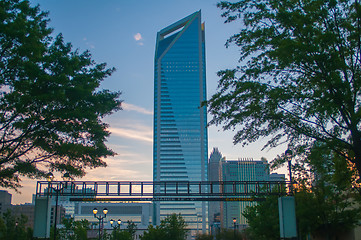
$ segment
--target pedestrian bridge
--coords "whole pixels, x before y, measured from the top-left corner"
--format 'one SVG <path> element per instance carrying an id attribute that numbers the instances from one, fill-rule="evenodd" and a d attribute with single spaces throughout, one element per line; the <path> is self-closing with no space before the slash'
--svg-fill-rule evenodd
<path id="1" fill-rule="evenodd" d="M 37 181 L 36 193 L 37 197 L 48 196 L 70 196 L 70 201 L 257 201 L 262 200 L 264 195 L 277 195 L 281 196 L 287 194 L 287 187 L 289 183 L 285 181 L 162 181 L 158 182 L 146 181 L 55 181 L 51 182 L 45 181 Z"/>
<path id="2" fill-rule="evenodd" d="M 279 200 L 280 210 L 280 216 L 286 216 L 284 213 L 294 212 L 294 197 L 283 197 L 292 193 L 290 182 L 284 181 L 162 181 L 158 182 L 146 181 L 38 181 L 36 189 L 34 237 L 49 238 L 50 234 L 50 222 L 53 197 L 55 197 L 55 212 L 54 216 L 57 216 L 58 200 L 59 196 L 68 196 L 69 200 L 75 202 L 92 201 L 96 202 L 147 201 L 206 201 L 260 201 L 265 200 L 265 196 L 270 195 L 276 195 L 280 196 Z M 289 222 L 289 218 L 282 217 L 282 226 Z M 286 200 L 292 203 L 283 204 Z M 295 216 L 292 218 L 295 223 Z"/>

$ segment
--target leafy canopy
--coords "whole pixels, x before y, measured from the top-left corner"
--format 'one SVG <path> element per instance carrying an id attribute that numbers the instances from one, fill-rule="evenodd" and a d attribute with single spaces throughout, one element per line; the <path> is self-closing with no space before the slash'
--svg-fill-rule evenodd
<path id="1" fill-rule="evenodd" d="M 360 77 L 361 59 L 361 8 L 359 0 L 242 0 L 237 2 L 219 2 L 218 7 L 222 9 L 227 22 L 241 20 L 241 30 L 229 38 L 226 45 L 234 44 L 240 48 L 240 66 L 234 69 L 227 69 L 218 72 L 220 79 L 217 93 L 208 101 L 209 111 L 213 116 L 210 124 L 222 125 L 225 130 L 232 129 L 237 131 L 234 137 L 234 143 L 248 144 L 264 137 L 270 139 L 264 147 L 273 147 L 286 142 L 296 148 L 302 145 L 311 146 L 315 140 L 325 143 L 331 149 L 356 164 L 357 169 L 361 174 L 361 81 Z"/>
<path id="2" fill-rule="evenodd" d="M 63 240 L 84 240 L 88 239 L 87 237 L 87 233 L 90 228 L 90 223 L 87 219 L 83 219 L 79 221 L 75 221 L 74 218 L 65 218 L 63 219 L 62 220 L 63 228 L 60 228 L 57 233 L 56 239 Z M 50 237 L 53 238 L 53 235 Z M 53 231 L 52 234 L 54 234 Z"/>
<path id="3" fill-rule="evenodd" d="M 109 134 L 106 124 L 102 122 L 102 117 L 120 109 L 119 92 L 112 92 L 99 89 L 100 83 L 114 72 L 113 68 L 108 69 L 104 63 L 100 64 L 95 63 L 88 51 L 82 53 L 72 50 L 71 43 L 64 43 L 62 35 L 51 37 L 52 30 L 47 25 L 49 20 L 46 13 L 41 11 L 38 6 L 31 7 L 29 1 L 15 0 L 0 1 L 0 187 L 19 188 L 21 176 L 34 177 L 44 176 L 48 171 L 68 172 L 72 176 L 83 176 L 87 167 L 94 167 L 107 166 L 102 158 L 114 155 L 114 152 L 106 147 L 105 142 Z"/>
<path id="4" fill-rule="evenodd" d="M 330 239 L 342 238 L 341 236 L 358 225 L 361 218 L 361 210 L 358 205 L 360 196 L 358 193 L 359 187 L 355 180 L 355 170 L 351 165 L 346 163 L 343 158 L 331 151 L 323 144 L 318 144 L 311 149 L 311 152 L 304 163 L 294 165 L 294 178 L 298 184 L 294 185 L 295 193 L 297 226 L 300 239 L 304 239 L 305 236 L 311 235 L 316 238 L 321 236 Z M 244 214 L 249 224 L 248 234 L 256 239 L 279 239 L 279 235 L 278 196 L 268 196 L 265 201 L 261 202 L 258 205 L 247 208 Z"/>
<path id="5" fill-rule="evenodd" d="M 140 239 L 145 240 L 170 240 L 168 239 L 177 240 L 183 240 L 187 238 L 187 236 L 188 230 L 186 229 L 186 225 L 185 221 L 181 215 L 174 213 L 161 220 L 161 222 L 159 226 L 154 227 L 150 224 L 147 230 L 140 238 Z"/>
<path id="6" fill-rule="evenodd" d="M 33 239 L 32 234 L 33 236 L 33 232 L 31 228 L 26 226 L 26 225 L 28 221 L 28 217 L 22 214 L 19 216 L 14 215 L 10 209 L 6 209 L 8 210 L 4 212 L 0 218 L 0 240 L 6 240 L 10 239 L 15 240 L 29 240 Z"/>

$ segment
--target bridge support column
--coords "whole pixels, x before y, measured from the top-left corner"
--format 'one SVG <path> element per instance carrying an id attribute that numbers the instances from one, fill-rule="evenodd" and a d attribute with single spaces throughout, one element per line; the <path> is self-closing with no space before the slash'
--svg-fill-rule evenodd
<path id="1" fill-rule="evenodd" d="M 280 235 L 281 239 L 297 239 L 297 230 L 296 221 L 295 204 L 295 200 L 294 196 L 288 196 L 286 197 L 281 197 L 278 199 L 279 213 L 280 231 Z"/>
<path id="2" fill-rule="evenodd" d="M 35 205 L 34 228 L 33 237 L 38 238 L 49 238 L 50 236 L 50 223 L 51 203 L 51 198 L 47 197 L 36 197 L 35 201 Z"/>

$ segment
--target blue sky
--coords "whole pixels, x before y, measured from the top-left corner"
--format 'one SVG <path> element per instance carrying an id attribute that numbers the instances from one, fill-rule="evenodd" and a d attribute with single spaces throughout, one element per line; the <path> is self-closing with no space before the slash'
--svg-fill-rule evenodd
<path id="1" fill-rule="evenodd" d="M 241 28 L 240 22 L 225 25 L 221 15 L 221 10 L 216 7 L 217 1 L 209 0 L 140 0 L 134 1 L 112 0 L 30 0 L 33 5 L 40 4 L 42 11 L 49 11 L 50 27 L 54 28 L 54 34 L 62 33 L 65 41 L 72 43 L 73 47 L 81 52 L 86 50 L 90 51 L 95 61 L 99 63 L 106 62 L 108 66 L 117 68 L 115 73 L 104 81 L 101 87 L 115 91 L 121 91 L 124 102 L 123 110 L 108 117 L 104 120 L 110 124 L 111 136 L 108 140 L 108 146 L 117 152 L 117 156 L 107 159 L 108 167 L 90 170 L 84 178 L 78 180 L 152 180 L 153 92 L 153 66 L 156 36 L 158 31 L 198 10 L 202 10 L 202 19 L 205 23 L 206 41 L 206 55 L 207 85 L 208 99 L 216 90 L 218 78 L 216 72 L 222 69 L 235 67 L 238 62 L 239 50 L 235 47 L 225 48 L 226 39 Z M 227 159 L 248 158 L 259 159 L 263 156 L 270 160 L 284 151 L 284 148 L 261 151 L 264 140 L 243 148 L 239 145 L 234 146 L 232 142 L 233 132 L 223 132 L 220 128 L 210 127 L 208 132 L 209 136 L 209 153 L 213 147 L 217 147 Z M 13 192 L 13 203 L 31 202 L 31 194 L 35 192 L 35 181 L 24 179 L 20 195 Z"/>

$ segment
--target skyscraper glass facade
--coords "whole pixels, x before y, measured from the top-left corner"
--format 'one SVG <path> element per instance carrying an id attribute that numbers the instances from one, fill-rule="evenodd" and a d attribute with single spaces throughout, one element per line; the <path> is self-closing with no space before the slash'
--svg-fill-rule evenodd
<path id="1" fill-rule="evenodd" d="M 251 158 L 247 159 L 227 160 L 221 153 L 218 148 L 214 148 L 210 155 L 209 162 L 208 175 L 209 181 L 224 181 L 235 182 L 242 181 L 246 182 L 255 181 L 285 181 L 285 174 L 270 174 L 269 165 L 266 159 L 254 160 Z M 247 225 L 247 221 L 243 214 L 244 210 L 249 206 L 257 204 L 256 202 L 250 202 L 246 201 L 234 202 L 231 201 L 227 202 L 209 202 L 209 224 L 210 228 L 213 233 L 217 232 L 221 228 L 234 228 L 233 218 L 236 218 L 236 227 L 240 230 Z M 235 186 L 229 185 L 224 187 L 226 191 L 231 192 L 234 187 Z M 214 189 L 214 192 L 219 191 L 220 193 L 221 187 Z M 254 186 L 250 186 L 247 190 L 253 190 Z M 240 191 L 239 187 L 237 186 L 235 191 Z M 237 197 L 250 197 L 240 195 Z"/>
<path id="2" fill-rule="evenodd" d="M 260 161 L 255 160 L 251 159 L 241 159 L 234 161 L 222 161 L 222 181 L 269 181 L 269 166 L 266 160 Z M 252 206 L 258 203 L 255 202 L 223 202 L 223 223 L 225 228 L 230 228 L 234 227 L 233 218 L 237 219 L 238 228 L 241 228 L 247 224 L 247 220 L 242 214 L 247 206 Z M 239 196 L 242 197 L 248 197 L 246 196 Z"/>
<path id="3" fill-rule="evenodd" d="M 206 100 L 205 52 L 204 26 L 201 22 L 201 12 L 199 11 L 159 31 L 157 37 L 155 56 L 154 91 L 154 135 L 153 158 L 153 181 L 207 181 L 207 128 L 206 107 L 200 107 L 202 102 Z M 207 204 L 200 202 L 161 202 L 155 204 L 154 213 L 154 223 L 159 225 L 160 219 L 172 213 L 181 213 L 191 229 L 205 229 L 207 220 Z M 155 191 L 163 191 L 159 188 Z"/>

